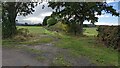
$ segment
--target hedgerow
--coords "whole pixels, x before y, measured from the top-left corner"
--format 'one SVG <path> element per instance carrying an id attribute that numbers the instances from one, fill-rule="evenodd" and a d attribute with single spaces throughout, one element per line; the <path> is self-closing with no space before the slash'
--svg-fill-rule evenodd
<path id="1" fill-rule="evenodd" d="M 120 51 L 120 26 L 98 26 L 98 31 L 97 29 L 98 33 L 98 38 L 100 42 L 104 43 L 104 45 L 106 45 L 108 47 L 114 47 L 112 48 L 116 49 Z"/>

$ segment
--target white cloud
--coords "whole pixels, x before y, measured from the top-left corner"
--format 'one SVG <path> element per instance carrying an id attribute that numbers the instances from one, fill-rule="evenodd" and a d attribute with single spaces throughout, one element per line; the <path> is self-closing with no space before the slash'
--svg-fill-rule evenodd
<path id="1" fill-rule="evenodd" d="M 115 0 L 106 0 L 107 3 L 115 2 Z"/>
<path id="2" fill-rule="evenodd" d="M 120 1 L 120 0 L 106 0 L 107 3 L 118 2 Z"/>
<path id="3" fill-rule="evenodd" d="M 118 25 L 118 22 L 113 22 L 115 23 L 109 22 L 96 22 L 95 25 Z M 90 22 L 86 21 L 84 21 L 84 24 L 90 24 Z"/>
<path id="4" fill-rule="evenodd" d="M 35 23 L 42 22 L 43 19 L 38 17 L 29 17 L 22 20 L 29 21 L 32 23 L 34 23 L 37 22 Z"/>
<path id="5" fill-rule="evenodd" d="M 43 2 L 39 5 L 45 5 L 49 2 Z"/>
<path id="6" fill-rule="evenodd" d="M 107 15 L 97 15 L 95 16 L 100 18 L 103 17 L 110 17 Z"/>
<path id="7" fill-rule="evenodd" d="M 84 21 L 83 24 L 90 24 L 90 22 L 86 21 Z"/>
<path id="8" fill-rule="evenodd" d="M 31 23 L 35 23 L 33 24 L 38 23 L 42 23 L 44 18 L 44 17 L 49 16 L 53 13 L 51 12 L 44 12 L 39 14 L 37 15 L 39 16 L 31 16 L 23 19 L 23 21 L 24 21 Z"/>
<path id="9" fill-rule="evenodd" d="M 23 21 L 30 23 L 35 23 L 33 24 L 37 23 L 35 24 L 39 23 L 42 23 L 44 18 L 44 17 L 49 16 L 53 13 L 51 12 L 43 12 L 39 14 L 34 16 L 30 16 L 26 18 L 23 19 Z"/>
<path id="10" fill-rule="evenodd" d="M 107 3 L 111 3 L 115 1 L 106 1 Z"/>
<path id="11" fill-rule="evenodd" d="M 118 13 L 120 13 L 120 10 L 117 10 Z"/>
<path id="12" fill-rule="evenodd" d="M 49 16 L 53 13 L 51 12 L 44 12 L 46 13 L 41 13 L 40 16 Z"/>
<path id="13" fill-rule="evenodd" d="M 116 23 L 108 22 L 107 22 L 96 22 L 95 25 L 118 25 L 117 21 Z"/>
<path id="14" fill-rule="evenodd" d="M 53 10 L 52 9 L 52 8 L 46 6 L 48 6 L 47 2 L 44 2 L 40 4 L 34 8 L 35 10 L 35 12 L 34 13 L 27 16 L 26 17 L 22 16 L 17 16 L 17 18 L 16 18 L 18 21 L 18 23 L 25 23 L 26 22 L 31 24 L 34 23 L 32 24 L 42 23 L 44 18 L 44 17 L 49 16 L 51 15 Z M 45 8 L 43 10 L 42 7 L 44 4 Z"/>

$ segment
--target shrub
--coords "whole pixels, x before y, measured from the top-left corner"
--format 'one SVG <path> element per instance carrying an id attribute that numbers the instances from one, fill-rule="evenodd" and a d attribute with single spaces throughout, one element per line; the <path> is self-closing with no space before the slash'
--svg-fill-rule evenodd
<path id="1" fill-rule="evenodd" d="M 68 30 L 68 26 L 60 22 L 58 22 L 58 23 L 52 26 L 48 27 L 45 28 L 52 31 L 55 31 L 60 32 L 58 31 L 63 32 L 67 32 Z"/>
<path id="2" fill-rule="evenodd" d="M 42 25 L 45 26 L 47 25 L 47 21 L 50 17 L 51 16 L 46 16 L 43 21 Z"/>
<path id="3" fill-rule="evenodd" d="M 16 35 L 14 38 L 14 40 L 19 41 L 26 41 L 27 39 L 27 38 L 21 35 Z"/>
<path id="4" fill-rule="evenodd" d="M 31 36 L 33 35 L 29 34 L 29 30 L 24 28 L 21 28 L 17 30 L 17 34 L 15 35 L 13 39 L 17 41 L 25 41 L 29 39 L 27 38 L 33 37 Z"/>
<path id="5" fill-rule="evenodd" d="M 24 28 L 21 28 L 17 30 L 17 35 L 23 35 L 24 37 L 28 36 L 29 32 L 29 30 Z"/>
<path id="6" fill-rule="evenodd" d="M 56 24 L 57 22 L 58 21 L 54 18 L 52 17 L 47 20 L 47 24 L 48 26 L 52 26 Z"/>
<path id="7" fill-rule="evenodd" d="M 120 38 L 120 27 L 118 26 L 98 26 L 98 30 L 96 31 L 98 31 L 98 35 L 99 41 L 103 42 L 107 47 L 113 47 L 115 49 L 120 50 L 120 42 L 119 44 L 120 40 L 119 42 Z"/>

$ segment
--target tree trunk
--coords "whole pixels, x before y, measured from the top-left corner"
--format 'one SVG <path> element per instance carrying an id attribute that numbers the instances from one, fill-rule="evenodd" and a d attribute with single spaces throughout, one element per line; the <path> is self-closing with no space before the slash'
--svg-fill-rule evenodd
<path id="1" fill-rule="evenodd" d="M 81 22 L 80 25 L 80 34 L 83 35 L 83 22 Z"/>
<path id="2" fill-rule="evenodd" d="M 15 35 L 16 33 L 16 29 L 17 31 L 16 26 L 16 17 L 17 15 L 15 5 L 14 4 L 16 3 L 10 4 L 12 3 L 8 3 L 12 6 L 8 7 L 7 11 L 8 9 L 8 16 L 10 23 L 9 21 L 10 26 L 9 26 L 11 30 L 11 36 Z M 9 10 L 9 8 L 10 8 L 10 9 Z"/>
<path id="3" fill-rule="evenodd" d="M 17 31 L 16 27 L 16 23 L 15 20 L 17 15 L 16 10 L 14 4 L 10 5 L 12 4 L 10 2 L 8 7 L 4 7 L 4 11 L 6 11 L 5 14 L 2 14 L 6 16 L 2 19 L 4 19 L 2 23 L 3 25 L 3 30 L 1 31 L 3 31 L 2 35 L 3 33 L 3 38 L 6 38 L 11 37 L 16 34 L 16 29 Z M 6 15 L 6 13 L 7 13 L 7 14 Z"/>
<path id="4" fill-rule="evenodd" d="M 77 25 L 78 29 L 78 33 L 81 35 L 83 35 L 83 22 L 81 22 Z"/>
<path id="5" fill-rule="evenodd" d="M 16 18 L 16 14 L 14 13 L 15 12 L 11 13 L 11 10 L 8 17 L 10 22 L 9 21 L 10 26 L 9 26 L 11 30 L 11 36 L 15 35 L 16 33 L 16 29 L 17 31 L 16 26 L 16 20 L 15 22 Z"/>

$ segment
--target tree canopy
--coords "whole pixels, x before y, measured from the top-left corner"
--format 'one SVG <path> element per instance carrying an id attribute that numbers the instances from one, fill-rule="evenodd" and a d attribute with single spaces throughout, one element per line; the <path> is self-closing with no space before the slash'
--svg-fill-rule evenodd
<path id="1" fill-rule="evenodd" d="M 94 24 L 96 22 L 98 22 L 98 17 L 95 16 L 98 15 L 102 15 L 102 12 L 107 13 L 109 13 L 115 16 L 119 16 L 119 12 L 118 14 L 114 8 L 113 10 L 113 6 L 109 6 L 106 2 L 49 2 L 49 3 L 48 7 L 52 7 L 51 8 L 56 10 L 53 14 L 57 15 L 62 19 L 63 19 L 65 24 L 73 26 L 70 24 L 75 24 L 80 25 L 75 27 L 78 27 L 79 31 L 78 29 L 77 32 L 82 34 L 83 30 L 82 32 L 83 24 L 83 23 L 86 19 L 89 23 L 90 22 Z"/>

